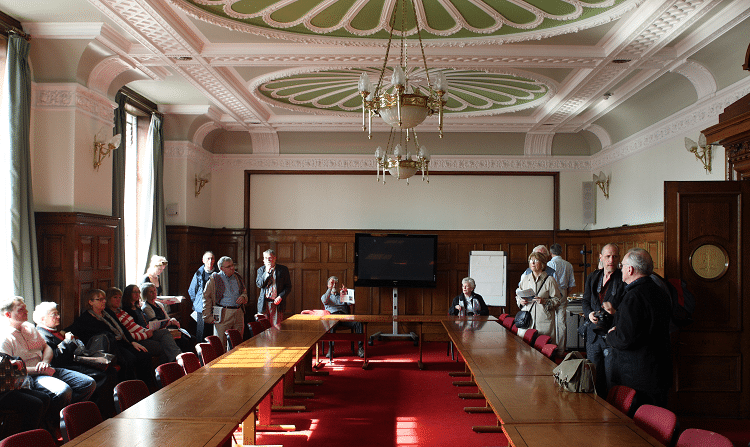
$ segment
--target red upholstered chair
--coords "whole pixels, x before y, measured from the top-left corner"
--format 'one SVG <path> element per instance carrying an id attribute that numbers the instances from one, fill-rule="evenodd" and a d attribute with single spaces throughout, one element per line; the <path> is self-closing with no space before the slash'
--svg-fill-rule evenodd
<path id="1" fill-rule="evenodd" d="M 250 331 L 250 336 L 253 337 L 259 334 L 265 330 L 259 321 L 253 321 L 248 323 L 248 328 Z"/>
<path id="2" fill-rule="evenodd" d="M 533 345 L 535 349 L 541 352 L 542 348 L 550 341 L 551 337 L 547 335 L 538 335 Z"/>
<path id="3" fill-rule="evenodd" d="M 225 332 L 227 343 L 227 351 L 231 350 L 238 345 L 242 343 L 243 337 L 239 330 L 235 329 L 227 329 Z"/>
<path id="4" fill-rule="evenodd" d="M 512 316 L 508 316 L 503 320 L 502 325 L 505 327 L 510 330 L 512 328 L 514 320 Z"/>
<path id="5" fill-rule="evenodd" d="M 534 345 L 534 341 L 537 336 L 538 331 L 535 329 L 528 329 L 524 334 L 523 339 L 528 345 L 532 346 Z"/>
<path id="6" fill-rule="evenodd" d="M 182 377 L 186 375 L 185 371 L 182 366 L 175 362 L 170 362 L 157 366 L 155 371 L 156 381 L 160 388 L 165 387 Z"/>
<path id="7" fill-rule="evenodd" d="M 515 334 L 517 335 L 518 334 L 518 330 L 519 330 L 517 326 L 514 323 L 511 327 L 511 331 Z"/>
<path id="8" fill-rule="evenodd" d="M 219 337 L 214 335 L 209 335 L 205 337 L 206 341 L 212 345 L 217 356 L 223 355 L 225 352 L 225 348 Z"/>
<path id="9" fill-rule="evenodd" d="M 671 411 L 664 408 L 652 405 L 642 405 L 637 410 L 633 418 L 635 424 L 666 446 L 671 446 L 671 442 L 674 435 L 677 423 L 677 416 Z M 701 444 L 703 447 L 707 444 Z"/>
<path id="10" fill-rule="evenodd" d="M 510 315 L 506 313 L 502 313 L 498 318 L 498 323 L 502 324 L 502 323 L 505 319 L 505 318 L 509 316 Z"/>
<path id="11" fill-rule="evenodd" d="M 62 409 L 60 413 L 61 420 L 60 427 L 63 437 L 64 442 L 70 441 L 103 421 L 99 408 L 94 402 L 88 401 L 84 401 L 71 404 Z"/>
<path id="12" fill-rule="evenodd" d="M 0 447 L 57 447 L 57 443 L 50 433 L 42 429 L 36 429 L 15 434 L 8 437 L 1 441 L 0 442 Z"/>
<path id="13" fill-rule="evenodd" d="M 191 352 L 186 352 L 178 355 L 176 359 L 178 364 L 183 368 L 185 374 L 189 374 L 201 368 L 201 364 L 199 358 L 195 353 Z"/>
<path id="14" fill-rule="evenodd" d="M 271 322 L 267 318 L 263 318 L 263 319 L 258 320 L 264 330 L 268 329 L 272 326 Z"/>
<path id="15" fill-rule="evenodd" d="M 631 407 L 633 403 L 636 394 L 635 390 L 629 387 L 621 385 L 614 385 L 609 391 L 606 401 L 623 413 L 629 416 Z"/>
<path id="16" fill-rule="evenodd" d="M 542 348 L 541 353 L 547 357 L 552 360 L 554 360 L 555 353 L 557 348 L 557 344 L 547 344 Z"/>
<path id="17" fill-rule="evenodd" d="M 198 343 L 196 346 L 196 351 L 201 361 L 201 365 L 205 365 L 209 363 L 218 357 L 213 347 L 210 343 Z"/>
<path id="18" fill-rule="evenodd" d="M 127 380 L 116 385 L 114 389 L 114 402 L 117 413 L 119 413 L 134 405 L 150 394 L 148 387 L 145 382 L 138 380 Z"/>
<path id="19" fill-rule="evenodd" d="M 680 434 L 675 447 L 733 447 L 732 442 L 724 436 L 714 432 L 700 429 L 686 429 Z M 1 444 L 0 447 L 4 447 Z"/>

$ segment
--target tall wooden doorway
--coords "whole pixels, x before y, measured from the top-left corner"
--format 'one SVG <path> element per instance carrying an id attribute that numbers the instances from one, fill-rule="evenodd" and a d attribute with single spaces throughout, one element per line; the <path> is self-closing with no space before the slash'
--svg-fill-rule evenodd
<path id="1" fill-rule="evenodd" d="M 750 306 L 744 305 L 745 298 L 750 298 L 750 253 L 750 204 L 750 181 L 730 181 L 726 182 L 665 182 L 665 277 L 670 278 L 683 278 L 696 298 L 695 321 L 678 334 L 674 353 L 675 381 L 669 406 L 681 415 L 738 418 L 750 418 L 750 333 Z"/>

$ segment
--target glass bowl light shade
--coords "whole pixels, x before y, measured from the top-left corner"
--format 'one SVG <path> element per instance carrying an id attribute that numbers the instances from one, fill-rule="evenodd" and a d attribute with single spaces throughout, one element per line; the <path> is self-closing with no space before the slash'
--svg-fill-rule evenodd
<path id="1" fill-rule="evenodd" d="M 417 161 L 411 160 L 405 160 L 389 159 L 387 163 L 387 168 L 391 176 L 395 177 L 398 179 L 407 179 L 413 176 L 417 172 L 419 165 Z"/>
<path id="2" fill-rule="evenodd" d="M 379 113 L 381 117 L 386 123 L 395 128 L 410 129 L 416 127 L 424 121 L 431 111 L 428 105 L 428 97 L 423 95 L 411 94 L 401 94 L 401 125 L 399 125 L 398 108 L 396 103 L 397 99 L 396 95 L 382 95 Z"/>

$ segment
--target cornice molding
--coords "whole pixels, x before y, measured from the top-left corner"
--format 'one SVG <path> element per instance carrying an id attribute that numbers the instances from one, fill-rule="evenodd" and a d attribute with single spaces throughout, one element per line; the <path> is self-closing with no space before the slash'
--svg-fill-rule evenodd
<path id="1" fill-rule="evenodd" d="M 717 84 L 715 79 L 711 72 L 700 63 L 693 61 L 685 61 L 681 64 L 672 70 L 685 77 L 691 82 L 695 89 L 699 100 L 707 96 L 716 92 Z"/>
<path id="2" fill-rule="evenodd" d="M 704 101 L 682 110 L 638 133 L 601 151 L 593 156 L 591 160 L 591 169 L 597 170 L 657 145 L 667 140 L 684 136 L 687 131 L 697 128 L 703 128 L 717 123 L 719 114 L 728 106 L 746 95 L 750 94 L 750 76 L 727 88 L 715 95 L 709 97 Z"/>
<path id="3" fill-rule="evenodd" d="M 116 104 L 100 94 L 78 84 L 72 83 L 32 83 L 32 107 L 39 110 L 43 109 L 50 110 L 68 110 L 83 113 L 97 120 L 111 124 L 113 123 Z"/>
<path id="4" fill-rule="evenodd" d="M 89 75 L 88 82 L 88 87 L 99 93 L 106 94 L 110 85 L 115 78 L 124 72 L 135 68 L 117 56 L 110 56 L 96 65 Z"/>

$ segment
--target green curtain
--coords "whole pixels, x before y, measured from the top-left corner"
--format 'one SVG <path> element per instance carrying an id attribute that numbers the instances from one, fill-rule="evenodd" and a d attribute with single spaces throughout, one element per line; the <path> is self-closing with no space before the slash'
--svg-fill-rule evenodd
<path id="1" fill-rule="evenodd" d="M 163 154 L 163 141 L 162 118 L 156 114 L 152 114 L 149 133 L 153 147 L 153 222 L 148 252 L 148 262 L 153 255 L 167 256 L 167 250 L 165 214 L 165 208 L 163 188 L 163 173 L 164 169 Z M 169 295 L 168 288 L 168 276 L 166 268 L 160 276 L 159 281 L 164 295 Z"/>
<path id="2" fill-rule="evenodd" d="M 25 298 L 30 308 L 41 302 L 34 210 L 31 179 L 30 128 L 30 111 L 31 79 L 28 58 L 30 43 L 16 34 L 9 34 L 5 79 L 5 85 L 8 101 L 6 105 L 9 122 L 8 136 L 10 144 L 10 230 L 13 264 L 12 272 L 14 293 Z"/>
<path id="3" fill-rule="evenodd" d="M 112 186 L 112 216 L 120 219 L 115 233 L 114 254 L 114 285 L 123 289 L 127 284 L 126 279 L 124 224 L 125 165 L 127 145 L 126 142 L 126 127 L 127 115 L 125 109 L 125 104 L 128 98 L 119 91 L 114 99 L 119 107 L 115 110 L 114 117 L 114 135 L 121 134 L 121 143 L 118 150 L 112 152 L 113 163 Z"/>

